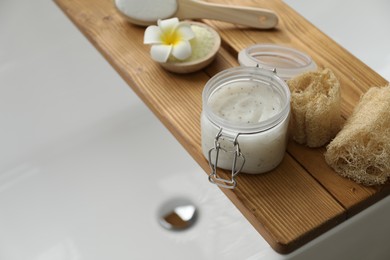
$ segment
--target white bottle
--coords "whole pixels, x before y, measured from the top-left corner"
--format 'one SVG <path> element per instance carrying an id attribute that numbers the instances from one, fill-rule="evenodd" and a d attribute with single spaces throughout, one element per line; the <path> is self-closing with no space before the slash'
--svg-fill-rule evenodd
<path id="1" fill-rule="evenodd" d="M 286 83 L 279 77 L 271 71 L 253 67 L 237 67 L 220 72 L 208 81 L 203 92 L 203 109 L 201 118 L 202 148 L 203 154 L 209 161 L 212 171 L 209 177 L 210 181 L 226 188 L 234 188 L 236 184 L 234 177 L 240 172 L 255 174 L 267 172 L 279 165 L 285 154 L 288 137 L 287 133 L 290 110 L 290 92 Z M 217 167 L 232 171 L 232 180 L 227 180 L 219 178 L 215 171 Z"/>

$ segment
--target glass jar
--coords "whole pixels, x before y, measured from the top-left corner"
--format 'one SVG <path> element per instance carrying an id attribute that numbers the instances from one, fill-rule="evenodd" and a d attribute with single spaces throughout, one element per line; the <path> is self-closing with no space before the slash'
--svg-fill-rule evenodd
<path id="1" fill-rule="evenodd" d="M 235 67 L 218 73 L 208 81 L 203 91 L 202 98 L 203 106 L 201 118 L 202 150 L 204 155 L 208 160 L 212 171 L 208 178 L 211 182 L 226 188 L 232 188 L 236 186 L 235 176 L 240 172 L 252 174 L 258 174 L 270 171 L 280 164 L 285 154 L 288 136 L 287 134 L 290 111 L 290 91 L 284 80 L 277 76 L 274 72 L 254 67 Z M 217 167 L 224 169 L 231 170 L 231 179 L 222 179 L 217 174 Z"/>

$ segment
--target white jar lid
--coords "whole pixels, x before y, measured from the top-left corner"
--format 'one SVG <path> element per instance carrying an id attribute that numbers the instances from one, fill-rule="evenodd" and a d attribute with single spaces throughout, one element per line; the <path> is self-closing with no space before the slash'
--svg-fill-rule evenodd
<path id="1" fill-rule="evenodd" d="M 295 49 L 283 46 L 271 44 L 256 44 L 240 51 L 238 56 L 238 60 L 241 66 L 258 67 L 269 70 L 274 70 L 275 68 L 278 76 L 285 80 L 291 79 L 293 77 L 307 71 L 313 71 L 317 69 L 317 65 L 311 58 L 311 57 L 304 53 Z"/>

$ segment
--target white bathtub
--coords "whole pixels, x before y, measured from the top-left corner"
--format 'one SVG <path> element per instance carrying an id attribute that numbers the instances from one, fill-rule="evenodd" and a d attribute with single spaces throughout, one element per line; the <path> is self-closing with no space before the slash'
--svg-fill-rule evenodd
<path id="1" fill-rule="evenodd" d="M 390 250 L 386 246 L 389 236 L 390 199 L 386 198 L 377 204 L 289 255 L 278 255 L 216 187 L 208 183 L 206 175 L 203 171 L 56 6 L 49 0 L 1 0 L 0 8 L 0 260 L 110 260 L 133 259 L 267 259 L 390 259 Z M 179 232 L 168 231 L 159 225 L 157 217 L 161 205 L 173 198 L 185 198 L 193 202 L 199 210 L 198 220 L 191 229 Z M 384 8 L 386 1 L 375 1 Z M 288 1 L 299 8 L 300 2 Z M 372 46 L 373 55 L 380 51 Z"/>

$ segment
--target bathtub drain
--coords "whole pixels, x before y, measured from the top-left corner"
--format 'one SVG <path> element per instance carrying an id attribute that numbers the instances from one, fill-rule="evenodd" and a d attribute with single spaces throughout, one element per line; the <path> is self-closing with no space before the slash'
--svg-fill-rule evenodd
<path id="1" fill-rule="evenodd" d="M 158 221 L 165 229 L 174 231 L 185 230 L 189 228 L 195 224 L 198 215 L 198 211 L 196 207 L 190 200 L 182 198 L 176 198 L 171 200 L 170 200 L 163 204 L 158 212 Z"/>

